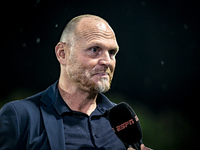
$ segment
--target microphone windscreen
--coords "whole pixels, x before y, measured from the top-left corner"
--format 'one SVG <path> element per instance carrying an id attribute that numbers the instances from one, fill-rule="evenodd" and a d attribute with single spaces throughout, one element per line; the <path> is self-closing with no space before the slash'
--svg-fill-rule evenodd
<path id="1" fill-rule="evenodd" d="M 138 117 L 137 116 L 133 110 L 127 103 L 123 102 L 122 102 L 110 109 L 108 115 L 110 123 L 114 131 L 120 140 L 124 142 L 125 144 L 132 145 L 135 143 L 138 143 L 142 138 L 142 132 Z"/>

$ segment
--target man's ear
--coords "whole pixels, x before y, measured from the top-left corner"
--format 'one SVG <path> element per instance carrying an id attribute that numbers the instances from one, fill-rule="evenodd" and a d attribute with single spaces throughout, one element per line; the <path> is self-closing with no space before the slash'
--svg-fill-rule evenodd
<path id="1" fill-rule="evenodd" d="M 67 48 L 65 43 L 61 42 L 60 42 L 56 45 L 55 49 L 55 53 L 57 58 L 60 63 L 60 64 L 65 65 L 67 61 L 66 56 L 66 48 Z"/>

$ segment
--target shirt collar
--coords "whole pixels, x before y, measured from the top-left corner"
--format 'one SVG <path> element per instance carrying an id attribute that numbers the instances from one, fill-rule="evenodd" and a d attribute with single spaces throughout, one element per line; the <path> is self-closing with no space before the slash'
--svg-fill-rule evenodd
<path id="1" fill-rule="evenodd" d="M 100 93 L 99 93 L 97 97 L 97 108 L 101 111 L 103 112 L 101 113 L 104 113 L 114 106 L 117 104 L 115 104 L 108 99 L 104 94 Z"/>
<path id="2" fill-rule="evenodd" d="M 72 112 L 72 111 L 64 101 L 62 98 L 58 89 L 58 84 L 56 87 L 56 91 L 55 89 L 56 93 L 55 91 L 56 97 L 56 101 L 55 99 L 54 107 L 59 115 L 61 115 L 68 112 Z"/>
<path id="3" fill-rule="evenodd" d="M 64 101 L 62 98 L 58 89 L 58 85 L 54 88 L 56 88 L 55 91 L 56 97 L 54 105 L 54 107 L 58 114 L 61 115 L 65 113 L 68 113 L 73 112 Z M 115 105 L 117 104 L 112 103 L 104 94 L 100 93 L 99 93 L 97 97 L 97 108 L 103 115 L 106 112 Z"/>

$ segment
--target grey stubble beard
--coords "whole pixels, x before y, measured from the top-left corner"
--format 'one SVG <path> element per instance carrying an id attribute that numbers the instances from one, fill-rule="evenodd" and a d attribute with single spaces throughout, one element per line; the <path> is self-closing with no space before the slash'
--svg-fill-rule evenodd
<path id="1" fill-rule="evenodd" d="M 98 93 L 103 93 L 107 92 L 110 88 L 112 78 L 111 71 L 106 71 L 109 75 L 109 79 L 107 78 L 102 78 L 96 83 L 93 81 L 91 79 L 94 74 L 103 69 L 91 69 L 91 71 L 87 72 L 85 68 L 82 64 L 77 61 L 76 57 L 72 54 L 71 56 L 70 54 L 70 63 L 68 71 L 68 75 L 70 79 L 74 81 L 83 89 L 91 92 Z"/>

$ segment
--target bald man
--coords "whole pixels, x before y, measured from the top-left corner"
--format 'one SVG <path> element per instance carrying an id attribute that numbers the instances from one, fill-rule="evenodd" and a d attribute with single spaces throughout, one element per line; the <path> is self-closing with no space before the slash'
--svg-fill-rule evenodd
<path id="1" fill-rule="evenodd" d="M 93 150 L 97 149 L 102 150 L 126 150 L 128 147 L 117 138 L 110 125 L 107 115 L 108 110 L 115 105 L 101 93 L 107 92 L 110 88 L 111 83 L 115 69 L 116 61 L 115 57 L 119 49 L 114 32 L 107 22 L 103 19 L 97 16 L 91 15 L 81 15 L 71 20 L 65 28 L 61 36 L 60 41 L 55 48 L 55 53 L 60 65 L 60 76 L 59 80 L 44 91 L 23 100 L 15 101 L 5 104 L 0 111 L 0 150 L 40 150 Z M 143 145 L 140 145 L 142 150 L 150 150 Z"/>

